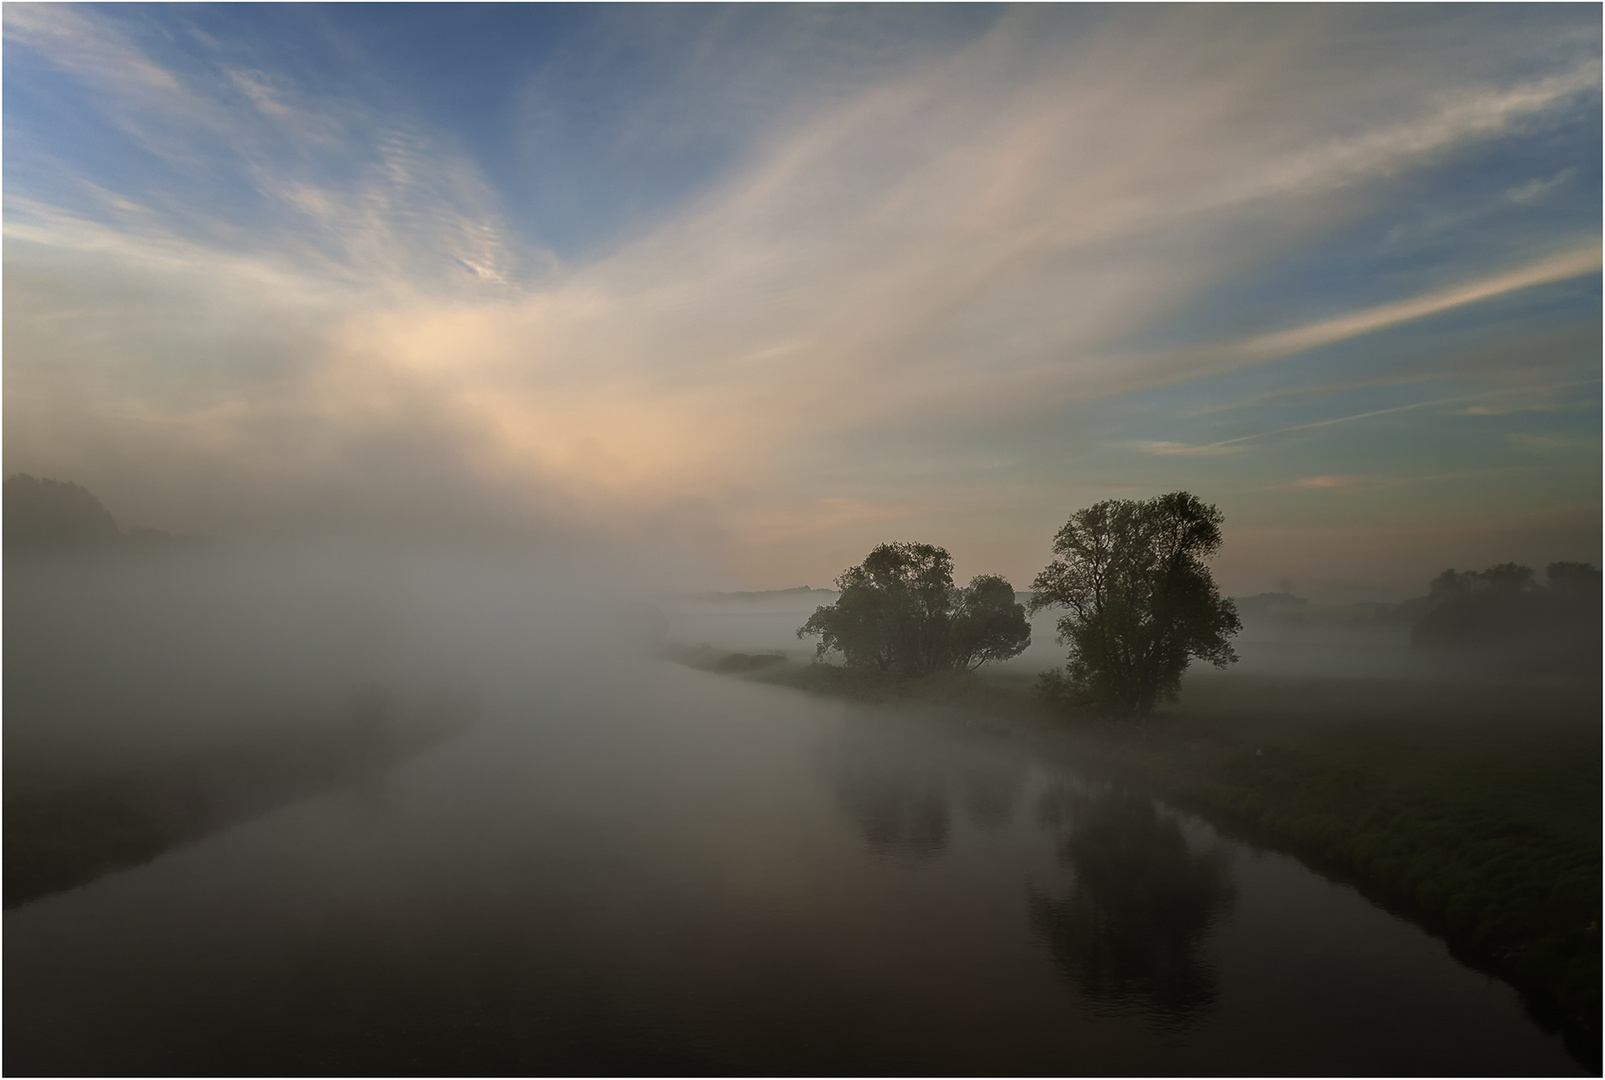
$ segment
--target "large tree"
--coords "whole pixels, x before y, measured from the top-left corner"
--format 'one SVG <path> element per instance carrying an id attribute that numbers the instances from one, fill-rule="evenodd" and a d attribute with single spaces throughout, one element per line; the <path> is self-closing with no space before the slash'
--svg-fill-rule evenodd
<path id="1" fill-rule="evenodd" d="M 1069 646 L 1067 669 L 1049 679 L 1068 686 L 1078 697 L 1116 715 L 1146 714 L 1160 701 L 1174 699 L 1191 658 L 1202 659 L 1222 668 L 1237 659 L 1229 640 L 1241 627 L 1233 602 L 1220 595 L 1206 562 L 1220 548 L 1223 514 L 1188 492 L 1177 492 L 1146 500 L 1108 500 L 1076 512 L 1054 538 L 1053 551 L 1057 557 L 1035 578 L 1031 612 L 1054 606 L 1067 610 L 1057 623 L 1060 643 Z"/>
<path id="2" fill-rule="evenodd" d="M 1012 585 L 997 575 L 978 576 L 967 590 L 954 587 L 951 555 L 934 545 L 901 542 L 878 545 L 861 564 L 846 571 L 835 580 L 841 594 L 836 604 L 819 607 L 797 632 L 798 637 L 819 636 L 818 655 L 841 652 L 846 666 L 920 676 L 955 667 L 969 668 L 1018 655 L 1029 644 L 1030 630 L 1023 605 L 1015 603 Z"/>

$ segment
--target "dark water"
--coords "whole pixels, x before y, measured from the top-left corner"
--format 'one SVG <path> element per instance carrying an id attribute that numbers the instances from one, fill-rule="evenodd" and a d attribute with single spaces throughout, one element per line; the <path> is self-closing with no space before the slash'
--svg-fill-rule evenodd
<path id="1" fill-rule="evenodd" d="M 660 665 L 590 678 L 509 677 L 491 693 L 489 716 L 472 734 L 407 765 L 382 785 L 309 800 L 74 892 L 5 914 L 5 1071 L 25 1073 L 1336 1073 L 1575 1074 L 1558 1038 L 1537 1029 L 1511 990 L 1454 962 L 1439 942 L 1287 859 L 1222 840 L 1200 821 L 1038 759 L 999 736 L 973 738 L 860 708 Z"/>

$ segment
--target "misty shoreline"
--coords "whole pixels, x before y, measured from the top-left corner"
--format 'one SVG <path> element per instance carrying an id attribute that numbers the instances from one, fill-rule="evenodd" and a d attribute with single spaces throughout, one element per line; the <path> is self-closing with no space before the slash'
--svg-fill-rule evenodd
<path id="1" fill-rule="evenodd" d="M 977 736 L 1027 740 L 1034 751 L 1145 789 L 1200 815 L 1228 836 L 1287 854 L 1444 940 L 1456 960 L 1514 986 L 1541 1028 L 1562 1033 L 1571 1054 L 1589 1070 L 1599 1068 L 1600 954 L 1597 916 L 1600 889 L 1598 685 L 1564 679 L 1547 686 L 1472 686 L 1334 678 L 1277 679 L 1218 676 L 1194 681 L 1179 703 L 1140 723 L 1071 718 L 1035 693 L 1029 680 L 1016 672 L 958 673 L 915 679 L 815 663 L 795 665 L 781 652 L 748 653 L 664 644 L 659 658 L 706 672 L 818 695 L 865 701 Z M 1547 821 L 1530 803 L 1546 798 L 1553 804 Z M 1472 750 L 1451 745 L 1472 728 Z"/>
<path id="2" fill-rule="evenodd" d="M 89 883 L 106 874 L 142 865 L 171 849 L 278 808 L 334 788 L 380 784 L 389 768 L 469 728 L 480 709 L 477 701 L 465 695 L 440 697 L 407 716 L 399 716 L 389 693 L 373 686 L 353 693 L 333 722 L 236 731 L 225 742 L 142 763 L 79 769 L 30 760 L 7 770 L 4 812 L 4 907 L 8 909 Z"/>

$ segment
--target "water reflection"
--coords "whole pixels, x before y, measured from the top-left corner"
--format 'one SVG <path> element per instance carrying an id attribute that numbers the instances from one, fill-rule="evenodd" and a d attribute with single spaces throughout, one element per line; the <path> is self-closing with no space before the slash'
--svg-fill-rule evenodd
<path id="1" fill-rule="evenodd" d="M 821 771 L 842 812 L 856 825 L 866 844 L 879 853 L 919 859 L 933 859 L 947 848 L 954 824 L 955 806 L 959 806 L 971 824 L 984 832 L 1003 831 L 1012 825 L 1031 773 L 1019 756 L 988 746 L 909 738 L 909 733 L 887 724 L 848 725 L 826 744 L 821 755 Z"/>
<path id="2" fill-rule="evenodd" d="M 1029 893 L 1030 924 L 1050 950 L 1055 963 L 1097 1010 L 1138 1012 L 1165 1023 L 1187 1023 L 1216 1000 L 1217 974 L 1202 949 L 1212 927 L 1231 905 L 1232 889 L 1224 856 L 1217 848 L 1195 853 L 1174 818 L 1162 812 L 1152 798 L 1116 788 L 1094 793 L 1059 784 L 1044 795 L 1041 806 L 1043 823 L 1062 832 L 1059 857 L 1075 871 L 1075 883 L 1069 891 L 1057 893 L 1034 889 Z"/>
<path id="3" fill-rule="evenodd" d="M 868 845 L 879 853 L 922 859 L 934 858 L 945 850 L 952 827 L 944 763 L 924 754 L 910 754 L 908 746 L 877 732 L 849 731 L 824 753 L 824 769 L 841 809 L 858 827 Z"/>
<path id="4" fill-rule="evenodd" d="M 972 763 L 963 770 L 961 781 L 964 789 L 966 810 L 972 824 L 986 831 L 1000 831 L 1008 828 L 1013 822 L 1017 806 L 1025 789 L 1028 773 L 1025 767 L 1017 761 L 1004 760 Z"/>
<path id="5" fill-rule="evenodd" d="M 668 669 L 659 683 L 598 685 L 595 701 L 564 702 L 559 679 L 530 687 L 528 713 L 492 710 L 488 722 L 389 775 L 384 790 L 312 799 L 80 890 L 6 912 L 7 1075 L 905 1075 L 1558 1074 L 1570 1071 L 1560 1049 L 1525 1020 L 1509 991 L 1455 965 L 1441 945 L 1283 858 L 1236 859 L 1229 868 L 1240 898 L 1230 934 L 1208 930 L 1230 902 L 1222 858 L 1199 854 L 1204 826 L 1172 820 L 1146 800 L 1061 784 L 1061 764 L 1022 739 L 960 736 L 893 716 L 862 716 L 761 687 Z M 1198 1019 L 1155 1039 L 1143 1015 Z M 1047 883 L 1028 911 L 1022 903 L 1028 881 Z"/>

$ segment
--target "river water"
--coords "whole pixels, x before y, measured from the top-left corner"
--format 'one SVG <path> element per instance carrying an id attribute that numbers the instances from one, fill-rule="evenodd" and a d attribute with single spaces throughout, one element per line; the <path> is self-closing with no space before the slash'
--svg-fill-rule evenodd
<path id="1" fill-rule="evenodd" d="M 5 913 L 5 1068 L 8 1073 L 263 1073 L 1576 1074 L 1559 1038 L 1540 1031 L 1508 987 L 1455 963 L 1441 943 L 1287 858 L 1223 839 L 1202 821 L 1035 755 L 1015 740 L 657 663 L 558 680 L 547 667 L 502 678 L 477 729 L 401 767 L 381 784 L 306 800 L 89 885 Z"/>

